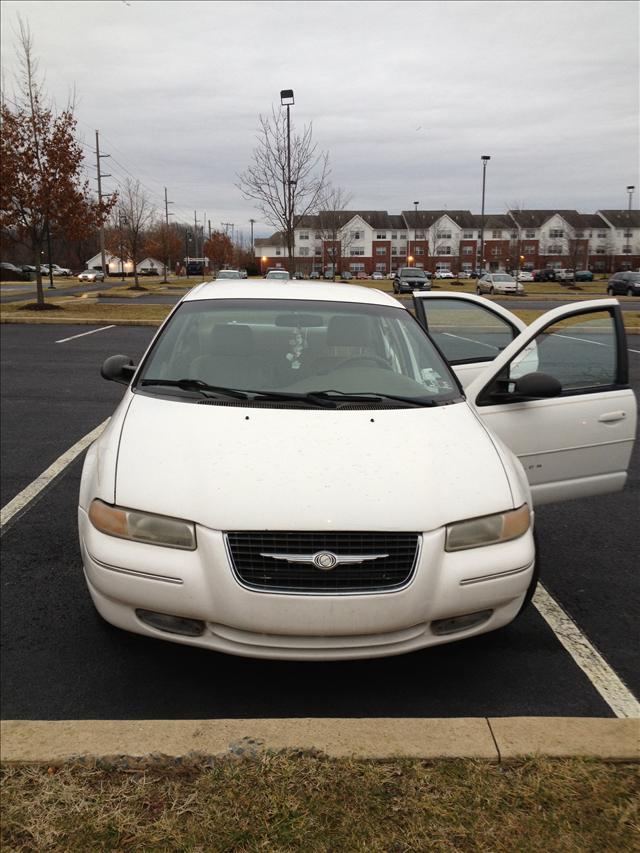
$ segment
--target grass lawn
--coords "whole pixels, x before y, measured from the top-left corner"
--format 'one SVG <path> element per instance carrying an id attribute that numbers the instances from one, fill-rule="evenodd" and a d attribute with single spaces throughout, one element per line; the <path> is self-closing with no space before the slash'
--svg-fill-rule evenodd
<path id="1" fill-rule="evenodd" d="M 531 759 L 510 765 L 464 760 L 429 762 L 411 759 L 374 761 L 269 753 L 252 759 L 212 759 L 205 762 L 184 762 L 170 770 L 79 766 L 5 768 L 3 772 L 2 849 L 16 853 L 45 850 L 49 853 L 82 853 L 104 851 L 191 851 L 195 853 L 254 851 L 324 851 L 351 853 L 471 852 L 574 853 L 637 850 L 640 773 L 638 766 L 582 760 Z"/>

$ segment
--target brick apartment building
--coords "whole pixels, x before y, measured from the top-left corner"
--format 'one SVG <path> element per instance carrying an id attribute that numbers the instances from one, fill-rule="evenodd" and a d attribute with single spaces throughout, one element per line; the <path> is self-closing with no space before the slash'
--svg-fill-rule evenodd
<path id="1" fill-rule="evenodd" d="M 482 217 L 467 211 L 441 211 L 403 211 L 399 216 L 383 211 L 354 211 L 326 212 L 303 217 L 295 230 L 294 271 L 301 274 L 349 271 L 353 274 L 380 272 L 388 275 L 401 266 L 413 265 L 431 271 L 448 270 L 454 273 L 482 268 L 498 271 L 549 267 L 583 269 L 606 273 L 622 269 L 637 269 L 640 265 L 640 211 L 602 210 L 592 214 L 582 214 L 574 210 L 512 210 L 502 215 L 486 214 L 484 224 L 484 265 L 480 256 Z M 283 233 L 277 232 L 269 237 L 255 239 L 255 254 L 263 274 L 270 268 L 289 266 Z"/>

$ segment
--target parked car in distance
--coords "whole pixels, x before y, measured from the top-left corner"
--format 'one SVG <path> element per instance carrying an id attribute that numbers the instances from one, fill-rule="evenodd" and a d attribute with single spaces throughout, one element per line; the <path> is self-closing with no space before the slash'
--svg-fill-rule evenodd
<path id="1" fill-rule="evenodd" d="M 516 275 L 517 281 L 522 282 L 534 282 L 534 277 L 532 271 L 520 270 Z"/>
<path id="2" fill-rule="evenodd" d="M 321 273 L 317 271 L 312 271 L 309 276 L 310 280 L 317 280 L 321 278 Z"/>
<path id="3" fill-rule="evenodd" d="M 577 270 L 574 275 L 574 279 L 577 283 L 577 281 L 590 282 L 594 280 L 594 275 L 592 271 L 586 270 Z"/>
<path id="4" fill-rule="evenodd" d="M 5 281 L 23 281 L 28 280 L 28 276 L 20 267 L 8 262 L 0 262 L 0 280 Z"/>
<path id="5" fill-rule="evenodd" d="M 335 279 L 335 275 L 334 273 L 329 271 L 325 271 L 323 275 L 324 280 L 329 280 L 333 281 Z"/>
<path id="6" fill-rule="evenodd" d="M 487 273 L 477 281 L 476 291 L 478 295 L 485 293 L 493 294 L 495 293 L 524 295 L 524 286 L 512 276 L 506 273 Z"/>
<path id="7" fill-rule="evenodd" d="M 408 293 L 418 290 L 431 290 L 431 282 L 423 269 L 416 267 L 403 267 L 398 269 L 393 281 L 393 291 L 395 294 Z"/>
<path id="8" fill-rule="evenodd" d="M 146 276 L 159 276 L 159 271 L 157 267 L 153 266 L 143 267 L 139 269 L 139 275 Z"/>
<path id="9" fill-rule="evenodd" d="M 376 281 L 380 281 L 385 279 L 387 275 L 377 271 L 372 274 L 371 279 Z"/>
<path id="10" fill-rule="evenodd" d="M 436 270 L 435 275 L 434 273 L 434 278 L 439 279 L 454 279 L 455 277 L 451 271 L 447 270 Z"/>
<path id="11" fill-rule="evenodd" d="M 353 274 L 347 271 L 340 274 L 342 275 L 340 276 L 342 281 L 349 281 L 353 279 L 354 278 Z"/>
<path id="12" fill-rule="evenodd" d="M 475 294 L 424 291 L 412 295 L 416 316 L 389 295 L 365 286 L 233 282 L 208 282 L 186 294 L 162 325 L 138 366 L 126 355 L 113 355 L 102 364 L 102 377 L 125 386 L 120 403 L 84 459 L 77 514 L 82 564 L 89 595 L 103 618 L 120 629 L 215 651 L 260 658 L 338 660 L 396 655 L 500 629 L 519 617 L 535 593 L 538 571 L 533 526 L 537 505 L 618 491 L 624 487 L 635 436 L 637 407 L 626 361 L 615 357 L 627 347 L 619 303 L 610 298 L 559 307 L 526 325 L 512 312 Z M 607 343 L 588 359 L 566 327 L 590 339 L 592 323 Z M 521 651 L 538 641 L 533 633 L 520 646 Z M 390 451 L 402 436 L 402 453 Z"/>
<path id="13" fill-rule="evenodd" d="M 359 280 L 368 280 L 369 278 L 368 274 L 364 272 L 361 272 L 357 273 L 356 278 Z"/>
<path id="14" fill-rule="evenodd" d="M 247 279 L 248 277 L 248 271 L 245 269 L 241 269 L 240 271 L 239 269 L 240 277 L 243 279 Z"/>
<path id="15" fill-rule="evenodd" d="M 242 276 L 238 270 L 222 269 L 217 272 L 215 276 L 215 280 L 233 279 L 237 280 L 241 280 Z"/>
<path id="16" fill-rule="evenodd" d="M 289 281 L 291 277 L 288 271 L 284 269 L 273 269 L 268 271 L 265 277 L 267 280 L 284 281 Z"/>
<path id="17" fill-rule="evenodd" d="M 554 272 L 556 281 L 561 282 L 574 281 L 575 271 L 572 269 L 556 269 Z"/>
<path id="18" fill-rule="evenodd" d="M 77 276 L 78 280 L 82 282 L 89 282 L 104 281 L 105 276 L 103 270 L 88 269 L 81 273 Z"/>
<path id="19" fill-rule="evenodd" d="M 547 268 L 539 270 L 534 270 L 533 274 L 535 282 L 542 282 L 555 281 L 555 270 L 550 268 Z"/>
<path id="20" fill-rule="evenodd" d="M 68 277 L 73 274 L 71 269 L 67 268 L 63 268 L 53 263 L 50 265 L 54 276 L 61 277 Z M 44 268 L 48 275 L 49 269 L 49 265 L 45 265 Z"/>
<path id="21" fill-rule="evenodd" d="M 467 270 L 460 270 L 458 273 L 458 279 L 467 279 L 472 277 L 472 275 L 471 271 Z"/>
<path id="22" fill-rule="evenodd" d="M 617 295 L 640 296 L 640 272 L 628 271 L 615 273 L 609 280 L 607 287 L 607 293 L 612 296 Z"/>

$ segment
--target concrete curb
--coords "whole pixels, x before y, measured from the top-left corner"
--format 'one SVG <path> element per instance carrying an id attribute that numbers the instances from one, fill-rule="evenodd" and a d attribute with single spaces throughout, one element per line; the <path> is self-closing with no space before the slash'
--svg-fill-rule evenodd
<path id="1" fill-rule="evenodd" d="M 480 718 L 415 719 L 361 719 L 341 718 L 281 719 L 39 721 L 6 720 L 0 723 L 1 748 L 0 761 L 9 764 L 60 764 L 70 762 L 108 761 L 126 766 L 128 759 L 145 759 L 157 765 L 171 765 L 199 757 L 255 756 L 265 751 L 303 751 L 319 752 L 335 758 L 382 759 L 401 756 L 423 759 L 465 758 L 507 763 L 533 754 L 556 758 L 585 757 L 609 761 L 640 762 L 640 719 L 562 718 Z"/>
<path id="2" fill-rule="evenodd" d="M 50 317 L 9 317 L 5 316 L 0 318 L 0 324 L 35 324 L 58 325 L 95 325 L 99 326 L 106 325 L 154 326 L 158 327 L 163 320 L 136 319 L 136 320 L 121 318 L 114 319 L 110 318 L 80 318 L 74 319 L 70 318 Z"/>

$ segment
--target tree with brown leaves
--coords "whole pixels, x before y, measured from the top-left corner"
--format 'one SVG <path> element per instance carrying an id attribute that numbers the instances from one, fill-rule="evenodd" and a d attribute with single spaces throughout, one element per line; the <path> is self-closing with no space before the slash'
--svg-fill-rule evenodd
<path id="1" fill-rule="evenodd" d="M 72 104 L 57 116 L 44 94 L 33 52 L 33 43 L 28 27 L 20 20 L 19 44 L 21 65 L 17 93 L 11 101 L 4 98 L 0 108 L 0 227 L 4 233 L 29 247 L 37 273 L 37 308 L 45 308 L 41 269 L 43 248 L 47 234 L 52 232 L 73 239 L 81 239 L 100 226 L 115 203 L 115 197 L 105 200 L 91 198 L 88 182 L 82 180 L 83 153 L 76 135 L 76 124 Z"/>
<path id="2" fill-rule="evenodd" d="M 234 263 L 234 246 L 227 234 L 217 231 L 213 231 L 211 237 L 204 243 L 204 255 L 209 258 L 210 265 L 216 270 L 224 268 Z"/>
<path id="3" fill-rule="evenodd" d="M 164 266 L 164 281 L 167 281 L 167 273 L 171 265 L 171 259 L 177 259 L 181 256 L 183 249 L 183 240 L 181 235 L 174 225 L 169 225 L 161 221 L 154 224 L 146 235 L 144 251 L 146 255 L 163 260 Z"/>

